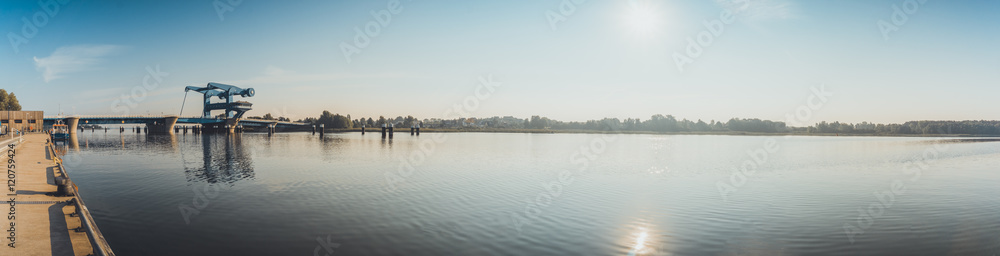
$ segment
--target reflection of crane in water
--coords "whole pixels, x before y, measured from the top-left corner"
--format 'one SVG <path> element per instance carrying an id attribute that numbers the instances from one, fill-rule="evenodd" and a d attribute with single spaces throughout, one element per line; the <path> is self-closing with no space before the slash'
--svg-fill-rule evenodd
<path id="1" fill-rule="evenodd" d="M 204 181 L 211 183 L 232 183 L 241 180 L 254 178 L 253 162 L 248 152 L 245 152 L 239 136 L 216 136 L 206 135 L 201 137 L 203 157 L 203 165 L 200 167 L 188 168 L 185 160 L 185 175 L 189 182 Z"/>

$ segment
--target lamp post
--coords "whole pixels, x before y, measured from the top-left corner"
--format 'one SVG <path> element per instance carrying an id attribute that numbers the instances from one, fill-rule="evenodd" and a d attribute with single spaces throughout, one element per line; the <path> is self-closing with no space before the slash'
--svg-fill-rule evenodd
<path id="1" fill-rule="evenodd" d="M 11 134 L 13 122 L 13 117 L 12 119 L 11 115 L 10 102 L 6 103 L 7 114 L 8 119 L 7 132 L 9 134 L 13 137 L 13 134 Z"/>

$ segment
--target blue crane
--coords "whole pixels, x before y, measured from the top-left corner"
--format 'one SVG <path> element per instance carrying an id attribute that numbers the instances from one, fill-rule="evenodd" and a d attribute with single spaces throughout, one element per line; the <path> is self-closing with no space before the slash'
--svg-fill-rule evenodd
<path id="1" fill-rule="evenodd" d="M 245 89 L 231 85 L 209 82 L 206 87 L 186 86 L 185 92 L 193 91 L 204 94 L 204 99 L 203 118 L 213 118 L 210 111 L 217 110 L 225 110 L 225 117 L 231 119 L 240 119 L 247 111 L 251 110 L 252 103 L 244 101 L 234 101 L 234 96 L 249 97 L 253 97 L 255 92 L 253 88 L 249 88 Z M 214 97 L 225 100 L 225 102 L 212 103 L 211 100 Z M 183 113 L 183 105 L 182 110 Z"/>

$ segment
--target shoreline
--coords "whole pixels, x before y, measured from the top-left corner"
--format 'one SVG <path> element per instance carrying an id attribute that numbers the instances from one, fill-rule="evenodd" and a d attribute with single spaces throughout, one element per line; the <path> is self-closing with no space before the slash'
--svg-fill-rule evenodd
<path id="1" fill-rule="evenodd" d="M 864 133 L 849 133 L 845 134 L 831 133 L 806 133 L 790 132 L 774 133 L 752 132 L 736 132 L 732 131 L 718 132 L 667 132 L 645 131 L 619 131 L 615 132 L 605 131 L 583 130 L 555 130 L 533 129 L 449 129 L 422 128 L 420 132 L 431 133 L 532 133 L 555 134 L 633 134 L 656 135 L 713 135 L 736 136 L 806 136 L 839 137 L 954 137 L 958 138 L 967 137 L 1000 137 L 1000 135 L 956 134 L 886 134 Z M 362 128 L 350 128 L 346 129 L 326 129 L 326 133 L 337 133 L 360 132 Z M 381 133 L 380 128 L 370 129 L 366 128 L 366 133 Z M 409 129 L 407 128 L 395 131 L 394 133 L 408 133 Z"/>

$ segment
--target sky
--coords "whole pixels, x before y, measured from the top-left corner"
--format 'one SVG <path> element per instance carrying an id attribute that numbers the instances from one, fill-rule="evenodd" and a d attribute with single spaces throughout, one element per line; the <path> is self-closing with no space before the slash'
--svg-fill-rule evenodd
<path id="1" fill-rule="evenodd" d="M 246 0 L 153 1 L 9 0 L 0 2 L 0 30 L 6 40 L 0 43 L 0 87 L 16 94 L 24 110 L 43 110 L 48 115 L 200 115 L 201 94 L 185 93 L 182 88 L 216 82 L 256 89 L 250 116 L 275 115 L 298 119 L 318 116 L 324 109 L 356 118 L 412 115 L 420 119 L 446 117 L 445 111 L 459 106 L 472 117 L 539 115 L 562 121 L 581 121 L 606 117 L 647 119 L 658 113 L 693 120 L 727 120 L 734 117 L 782 120 L 808 106 L 807 124 L 823 121 L 897 123 L 913 120 L 999 120 L 1000 106 L 1000 1 L 872 0 L 820 1 L 765 0 L 700 0 L 696 1 L 600 0 L 440 0 L 302 1 Z M 481 78 L 491 80 L 495 86 L 490 94 L 476 97 Z M 826 91 L 825 103 L 816 100 L 814 90 Z"/>

